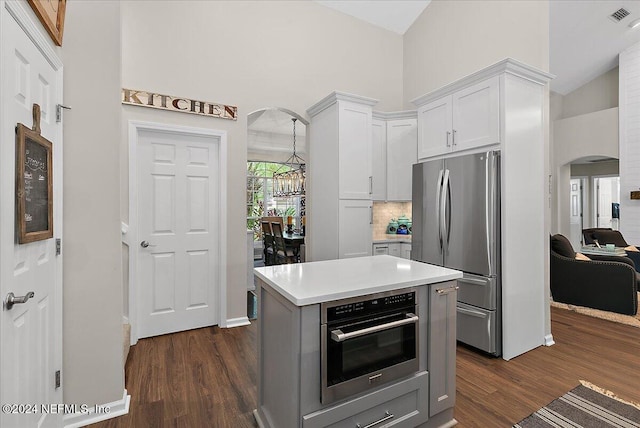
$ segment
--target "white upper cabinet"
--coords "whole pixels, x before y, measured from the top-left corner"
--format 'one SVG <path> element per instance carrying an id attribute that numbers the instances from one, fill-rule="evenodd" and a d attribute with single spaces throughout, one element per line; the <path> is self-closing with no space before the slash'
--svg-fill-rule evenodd
<path id="1" fill-rule="evenodd" d="M 373 140 L 372 144 L 373 162 L 373 200 L 380 201 L 410 201 L 412 197 L 412 165 L 417 162 L 417 128 L 416 111 L 402 111 L 389 113 L 375 112 L 373 122 Z"/>
<path id="2" fill-rule="evenodd" d="M 498 75 L 420 106 L 418 110 L 418 159 L 424 159 L 456 151 L 460 151 L 500 143 L 499 79 Z"/>
<path id="3" fill-rule="evenodd" d="M 499 76 L 489 79 L 452 94 L 453 127 L 452 144 L 452 150 L 463 150 L 500 143 L 499 96 Z"/>
<path id="4" fill-rule="evenodd" d="M 373 190 L 372 199 L 378 201 L 386 199 L 387 191 L 387 132 L 386 121 L 374 118 L 372 124 L 372 162 Z"/>
<path id="5" fill-rule="evenodd" d="M 371 199 L 373 191 L 372 162 L 372 110 L 370 106 L 363 106 L 345 101 L 339 103 L 339 127 L 338 146 L 339 154 L 338 158 L 339 168 L 339 199 Z"/>
<path id="6" fill-rule="evenodd" d="M 451 150 L 452 128 L 452 100 L 450 95 L 432 102 L 423 106 L 418 109 L 418 150 L 417 154 L 419 159 L 428 158 L 449 152 Z"/>
<path id="7" fill-rule="evenodd" d="M 415 117 L 408 119 L 391 120 L 387 122 L 387 200 L 392 201 L 411 201 L 412 197 L 412 165 L 417 162 L 417 121 Z"/>

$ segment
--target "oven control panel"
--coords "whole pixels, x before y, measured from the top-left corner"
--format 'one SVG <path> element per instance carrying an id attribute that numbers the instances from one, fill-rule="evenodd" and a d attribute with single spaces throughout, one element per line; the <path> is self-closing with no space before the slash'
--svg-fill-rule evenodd
<path id="1" fill-rule="evenodd" d="M 355 317 L 367 316 L 408 307 L 413 307 L 416 303 L 416 295 L 415 291 L 405 293 L 382 296 L 368 299 L 365 297 L 359 301 L 353 301 L 353 299 L 349 299 L 349 303 L 340 304 L 338 303 L 334 306 L 328 306 L 326 316 L 327 322 L 330 322 Z"/>

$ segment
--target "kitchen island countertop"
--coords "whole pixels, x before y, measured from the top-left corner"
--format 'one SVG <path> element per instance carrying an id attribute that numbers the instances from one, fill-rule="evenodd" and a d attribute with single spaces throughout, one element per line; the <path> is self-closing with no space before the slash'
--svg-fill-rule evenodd
<path id="1" fill-rule="evenodd" d="M 386 255 L 281 265 L 267 266 L 254 269 L 255 275 L 268 284 L 296 306 L 303 306 L 369 294 L 458 279 L 462 277 L 462 272 L 446 268 Z"/>

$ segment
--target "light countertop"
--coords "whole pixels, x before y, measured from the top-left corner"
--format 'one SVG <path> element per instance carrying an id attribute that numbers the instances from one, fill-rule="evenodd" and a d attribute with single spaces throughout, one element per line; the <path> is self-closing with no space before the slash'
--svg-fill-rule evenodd
<path id="1" fill-rule="evenodd" d="M 369 294 L 458 279 L 462 277 L 462 272 L 446 268 L 386 255 L 281 265 L 267 266 L 254 269 L 255 275 L 272 287 L 288 300 L 298 306 L 303 306 Z"/>
<path id="2" fill-rule="evenodd" d="M 412 243 L 412 235 L 390 234 L 379 234 L 374 236 L 372 240 L 373 244 L 398 242 L 401 243 Z"/>

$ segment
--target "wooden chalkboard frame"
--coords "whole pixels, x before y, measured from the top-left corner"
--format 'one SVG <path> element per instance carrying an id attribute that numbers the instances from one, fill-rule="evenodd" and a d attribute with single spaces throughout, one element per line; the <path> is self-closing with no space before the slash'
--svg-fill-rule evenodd
<path id="1" fill-rule="evenodd" d="M 39 134 L 39 122 L 35 131 L 19 123 L 16 127 L 16 187 L 17 209 L 17 221 L 18 243 L 22 244 L 42 240 L 48 239 L 53 237 L 53 204 L 52 143 Z M 27 232 L 27 223 L 25 218 L 26 210 L 25 167 L 27 140 L 44 147 L 46 151 L 47 175 L 47 228 L 40 230 Z"/>

